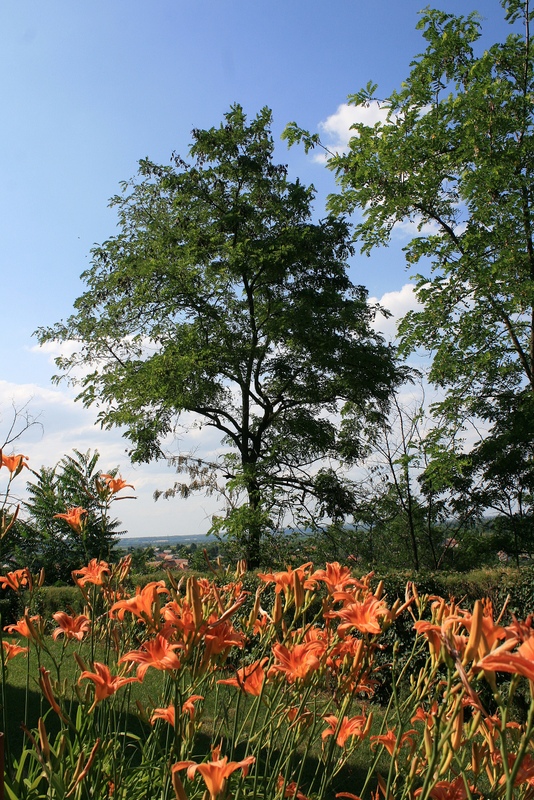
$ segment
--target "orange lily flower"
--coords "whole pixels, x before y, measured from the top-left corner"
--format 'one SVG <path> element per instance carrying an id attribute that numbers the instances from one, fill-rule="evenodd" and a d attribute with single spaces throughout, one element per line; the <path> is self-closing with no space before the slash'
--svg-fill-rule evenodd
<path id="1" fill-rule="evenodd" d="M 173 774 L 179 770 L 187 769 L 187 777 L 191 781 L 199 771 L 205 783 L 210 796 L 210 800 L 215 800 L 219 795 L 223 793 L 226 787 L 228 777 L 240 768 L 244 777 L 246 777 L 249 768 L 255 761 L 254 757 L 250 756 L 239 762 L 228 762 L 228 757 L 220 758 L 220 747 L 215 747 L 212 751 L 212 761 L 206 763 L 198 764 L 192 761 L 182 761 L 173 765 L 172 770 Z"/>
<path id="2" fill-rule="evenodd" d="M 29 460 L 28 456 L 22 455 L 14 455 L 8 456 L 3 454 L 0 449 L 0 453 L 1 459 L 0 468 L 4 466 L 8 469 L 11 475 L 19 473 L 23 467 L 27 467 L 25 461 Z"/>
<path id="3" fill-rule="evenodd" d="M 383 632 L 379 620 L 389 616 L 389 610 L 383 600 L 380 600 L 373 595 L 369 595 L 363 602 L 354 602 L 350 603 L 344 608 L 335 612 L 331 612 L 333 616 L 339 617 L 343 622 L 338 629 L 341 634 L 352 628 L 355 628 L 363 633 L 378 634 Z"/>
<path id="4" fill-rule="evenodd" d="M 66 513 L 61 513 L 55 514 L 53 518 L 64 519 L 67 524 L 77 533 L 81 533 L 82 527 L 82 517 L 88 514 L 87 510 L 81 507 L 73 507 L 68 509 Z"/>
<path id="5" fill-rule="evenodd" d="M 0 587 L 3 589 L 10 588 L 16 591 L 21 588 L 29 585 L 30 579 L 30 574 L 28 568 L 24 568 L 9 572 L 8 572 L 6 576 L 0 576 Z"/>
<path id="6" fill-rule="evenodd" d="M 430 791 L 429 796 L 433 800 L 467 800 L 468 795 L 465 783 L 463 778 L 460 774 L 453 782 L 445 781 L 439 781 L 434 785 Z M 419 795 L 421 793 L 422 789 L 416 791 L 415 796 Z"/>
<path id="7" fill-rule="evenodd" d="M 481 670 L 493 672 L 498 671 L 521 675 L 527 678 L 531 681 L 534 681 L 534 637 L 531 637 L 521 644 L 517 651 L 513 653 L 507 651 L 507 645 L 514 642 L 504 643 L 502 646 L 483 658 L 473 667 L 476 672 Z"/>
<path id="8" fill-rule="evenodd" d="M 204 636 L 206 647 L 204 658 L 204 662 L 210 661 L 213 656 L 226 653 L 232 646 L 243 647 L 245 639 L 243 634 L 235 629 L 231 622 L 227 621 L 221 623 L 216 617 L 209 620 L 209 627 Z"/>
<path id="9" fill-rule="evenodd" d="M 129 484 L 119 476 L 114 477 L 114 476 L 107 474 L 100 475 L 100 479 L 104 481 L 108 490 L 111 494 L 115 494 L 120 491 L 124 488 L 136 488 L 131 484 Z"/>
<path id="10" fill-rule="evenodd" d="M 159 594 L 169 594 L 164 581 L 154 581 L 149 583 L 141 589 L 137 588 L 135 596 L 125 600 L 121 600 L 113 604 L 110 610 L 110 614 L 117 612 L 117 619 L 122 620 L 127 610 L 149 625 L 157 629 L 160 627 L 160 621 L 161 611 L 159 601 Z"/>
<path id="11" fill-rule="evenodd" d="M 190 720 L 194 720 L 193 719 L 195 715 L 196 709 L 194 704 L 198 701 L 204 699 L 204 696 L 196 695 L 192 695 L 186 700 L 185 700 L 182 706 L 182 713 L 189 715 Z"/>
<path id="12" fill-rule="evenodd" d="M 27 647 L 23 647 L 19 645 L 13 644 L 6 641 L 2 641 L 2 645 L 4 650 L 4 660 L 6 663 L 18 654 L 29 651 Z"/>
<path id="13" fill-rule="evenodd" d="M 99 585 L 104 585 L 104 577 L 106 574 L 110 574 L 111 570 L 107 562 L 98 560 L 94 558 L 90 560 L 88 566 L 72 571 L 72 576 L 75 583 L 83 588 L 86 584 Z"/>
<path id="14" fill-rule="evenodd" d="M 410 730 L 401 735 L 400 739 L 397 743 L 397 734 L 393 729 L 389 729 L 386 734 L 382 735 L 371 736 L 371 741 L 375 746 L 379 744 L 383 745 L 391 757 L 397 754 L 401 747 L 407 744 L 413 749 L 414 745 L 413 734 L 417 734 L 416 730 Z"/>
<path id="15" fill-rule="evenodd" d="M 257 618 L 254 620 L 252 633 L 255 635 L 260 635 L 267 629 L 268 629 L 273 620 L 267 612 L 263 609 L 259 607 Z"/>
<path id="16" fill-rule="evenodd" d="M 352 586 L 362 589 L 366 588 L 366 585 L 352 576 L 350 567 L 342 566 L 338 562 L 326 563 L 326 570 L 318 569 L 307 580 L 305 584 L 305 588 L 315 588 L 317 581 L 322 581 L 326 586 L 329 593 L 340 592 L 345 591 L 347 587 Z"/>
<path id="17" fill-rule="evenodd" d="M 265 676 L 263 667 L 268 659 L 264 658 L 256 661 L 237 670 L 234 678 L 225 679 L 217 681 L 217 683 L 235 686 L 242 690 L 245 693 L 254 696 L 259 696 L 261 693 Z"/>
<path id="18" fill-rule="evenodd" d="M 418 707 L 414 715 L 412 716 L 410 721 L 413 722 L 419 721 L 423 723 L 427 726 L 429 730 L 434 726 L 436 720 L 436 716 L 438 712 L 438 705 L 435 700 L 430 710 L 431 711 L 426 711 L 422 706 L 418 706 Z"/>
<path id="19" fill-rule="evenodd" d="M 111 696 L 120 688 L 124 685 L 134 682 L 138 682 L 138 678 L 134 677 L 112 676 L 107 665 L 98 662 L 94 662 L 95 673 L 87 670 L 82 672 L 78 680 L 78 683 L 85 679 L 93 681 L 95 688 L 95 699 L 91 707 L 90 711 L 92 711 L 97 703 Z"/>
<path id="20" fill-rule="evenodd" d="M 323 645 L 318 642 L 306 642 L 308 643 L 297 644 L 290 651 L 286 646 L 277 643 L 273 645 L 272 651 L 278 663 L 274 663 L 269 671 L 269 676 L 278 672 L 284 673 L 291 684 L 296 680 L 304 680 L 320 668 L 321 664 L 317 654 L 318 650 L 322 655 L 323 649 Z"/>
<path id="21" fill-rule="evenodd" d="M 205 626 L 203 623 L 198 630 L 193 610 L 186 599 L 183 599 L 181 604 L 173 600 L 164 605 L 160 611 L 166 623 L 162 631 L 166 636 L 169 631 L 177 635 L 185 641 L 194 641 L 197 635 L 199 637 L 204 634 Z"/>
<path id="22" fill-rule="evenodd" d="M 181 667 L 181 663 L 174 650 L 182 647 L 182 644 L 170 644 L 166 638 L 159 634 L 153 640 L 146 642 L 142 645 L 142 649 L 129 652 L 124 655 L 119 659 L 119 663 L 130 662 L 138 663 L 137 674 L 139 680 L 142 681 L 149 667 L 164 671 L 172 671 Z"/>
<path id="23" fill-rule="evenodd" d="M 414 628 L 418 634 L 424 635 L 427 639 L 429 643 L 429 648 L 431 653 L 434 658 L 438 658 L 440 653 L 443 641 L 442 637 L 443 631 L 441 626 L 432 623 L 425 620 L 419 620 L 414 623 Z"/>
<path id="24" fill-rule="evenodd" d="M 15 624 L 11 624 L 4 627 L 4 630 L 11 634 L 16 633 L 34 641 L 37 643 L 44 632 L 44 620 L 38 615 L 34 615 L 29 617 L 26 610 L 25 616 Z"/>
<path id="25" fill-rule="evenodd" d="M 312 562 L 308 562 L 293 570 L 290 566 L 286 571 L 282 571 L 274 573 L 258 574 L 258 578 L 267 583 L 275 582 L 275 591 L 277 595 L 283 591 L 287 599 L 294 587 L 295 575 L 302 583 L 306 577 L 306 570 L 312 566 Z"/>
<path id="26" fill-rule="evenodd" d="M 88 617 L 82 614 L 75 616 L 70 616 L 64 612 L 58 611 L 52 615 L 54 620 L 57 622 L 59 627 L 54 630 L 52 634 L 53 639 L 56 640 L 60 635 L 64 635 L 66 639 L 76 639 L 80 642 L 86 633 L 90 630 L 90 621 Z"/>
<path id="27" fill-rule="evenodd" d="M 295 781 L 287 782 L 283 775 L 279 775 L 277 783 L 277 788 L 280 793 L 283 789 L 283 798 L 296 798 L 296 800 L 308 800 L 307 796 L 298 790 L 298 786 Z"/>
<path id="28" fill-rule="evenodd" d="M 369 731 L 372 720 L 371 713 L 367 719 L 364 715 L 358 715 L 351 718 L 344 716 L 340 724 L 336 715 L 328 715 L 322 718 L 331 726 L 321 733 L 323 741 L 329 736 L 336 735 L 336 742 L 340 747 L 344 747 L 348 738 L 352 737 L 356 737 L 361 740 L 366 736 Z"/>
<path id="29" fill-rule="evenodd" d="M 173 727 L 175 727 L 175 709 L 174 705 L 170 705 L 165 708 L 155 708 L 150 718 L 151 725 L 154 725 L 157 719 L 162 719 L 166 721 Z"/>
<path id="30" fill-rule="evenodd" d="M 467 614 L 461 618 L 461 622 L 471 635 L 469 641 L 472 647 L 468 647 L 465 656 L 467 660 L 481 659 L 494 649 L 497 641 L 507 638 L 507 631 L 502 627 L 494 623 L 493 618 L 493 606 L 490 600 L 476 601 L 473 614 Z"/>
<path id="31" fill-rule="evenodd" d="M 287 717 L 291 723 L 294 723 L 298 726 L 309 726 L 314 721 L 314 714 L 305 707 L 303 711 L 300 706 L 292 706 L 287 711 Z"/>
<path id="32" fill-rule="evenodd" d="M 174 705 L 170 705 L 165 708 L 155 708 L 150 718 L 151 725 L 153 725 L 157 719 L 164 719 L 175 728 L 175 709 Z M 193 720 L 195 715 L 195 703 L 200 700 L 204 700 L 204 697 L 199 695 L 192 695 L 182 704 L 182 713 L 189 715 L 190 720 Z"/>
<path id="33" fill-rule="evenodd" d="M 534 759 L 529 753 L 524 754 L 522 759 L 514 781 L 514 786 L 518 786 L 524 783 L 528 783 L 530 787 L 534 787 Z M 511 771 L 513 767 L 517 756 L 512 753 L 508 753 L 508 766 Z M 507 780 L 504 774 L 500 780 L 500 784 L 504 784 Z"/>

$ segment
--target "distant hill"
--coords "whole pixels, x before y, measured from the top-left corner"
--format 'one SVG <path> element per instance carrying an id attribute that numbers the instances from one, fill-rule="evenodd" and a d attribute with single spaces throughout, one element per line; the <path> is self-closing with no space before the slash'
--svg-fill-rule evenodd
<path id="1" fill-rule="evenodd" d="M 121 537 L 118 543 L 119 548 L 127 549 L 131 547 L 136 548 L 144 548 L 148 547 L 163 548 L 179 545 L 186 545 L 194 543 L 199 544 L 204 544 L 215 541 L 212 537 L 209 537 L 205 534 L 194 534 L 192 535 L 162 536 L 130 537 Z"/>

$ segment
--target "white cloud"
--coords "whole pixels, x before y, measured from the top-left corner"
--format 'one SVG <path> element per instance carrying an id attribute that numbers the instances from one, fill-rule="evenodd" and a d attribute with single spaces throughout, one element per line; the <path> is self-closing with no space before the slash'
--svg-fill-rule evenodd
<path id="1" fill-rule="evenodd" d="M 395 224 L 395 231 L 399 238 L 406 239 L 412 239 L 416 237 L 423 237 L 434 236 L 443 232 L 436 222 L 432 220 L 422 223 L 422 217 L 419 216 L 412 219 L 405 219 Z"/>
<path id="2" fill-rule="evenodd" d="M 319 124 L 319 129 L 324 142 L 328 149 L 337 153 L 345 152 L 352 137 L 356 135 L 354 130 L 350 127 L 357 123 L 362 123 L 368 126 L 373 126 L 378 122 L 386 122 L 388 110 L 380 105 L 376 100 L 365 106 L 355 106 L 344 103 L 338 106 L 337 111 Z M 314 157 L 319 161 L 324 161 L 326 156 L 318 154 Z"/>
<path id="3" fill-rule="evenodd" d="M 80 348 L 80 343 L 73 340 L 68 340 L 63 342 L 53 341 L 49 341 L 42 344 L 32 345 L 28 350 L 33 353 L 42 354 L 47 356 L 50 363 L 53 363 L 55 358 L 62 356 L 64 357 L 69 356 L 76 352 Z"/>
<path id="4" fill-rule="evenodd" d="M 382 334 L 388 342 L 394 342 L 397 336 L 397 327 L 400 320 L 409 310 L 416 310 L 419 306 L 415 293 L 415 288 L 413 284 L 407 283 L 401 289 L 385 293 L 379 298 L 373 297 L 369 298 L 369 302 L 372 306 L 375 302 L 392 313 L 388 319 L 379 313 L 376 316 L 373 325 L 374 329 Z"/>

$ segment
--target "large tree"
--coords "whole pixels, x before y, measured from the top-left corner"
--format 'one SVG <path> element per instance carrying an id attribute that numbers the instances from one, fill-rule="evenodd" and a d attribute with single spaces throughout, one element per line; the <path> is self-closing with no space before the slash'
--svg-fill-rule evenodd
<path id="1" fill-rule="evenodd" d="M 249 123 L 240 106 L 234 106 L 218 128 L 194 131 L 189 163 L 176 155 L 168 167 L 141 160 L 139 176 L 123 186 L 123 193 L 112 201 L 118 210 L 120 232 L 93 251 L 92 266 L 82 275 L 88 289 L 75 301 L 75 313 L 65 322 L 37 332 L 41 341 L 77 342 L 76 353 L 57 360 L 62 374 L 74 376 L 81 386 L 79 397 L 86 406 L 97 404 L 103 427 L 124 426 L 134 461 L 148 461 L 165 455 L 165 440 L 174 433 L 183 412 L 192 412 L 199 423 L 219 430 L 228 449 L 219 465 L 230 488 L 245 493 L 245 501 L 226 522 L 226 529 L 239 533 L 245 557 L 257 564 L 262 533 L 268 526 L 273 505 L 290 491 L 314 491 L 310 466 L 322 459 L 339 455 L 336 416 L 344 402 L 385 407 L 399 374 L 391 353 L 370 325 L 376 310 L 368 304 L 366 289 L 349 281 L 347 260 L 352 252 L 347 224 L 340 217 L 313 222 L 311 207 L 314 190 L 288 179 L 286 168 L 272 163 L 271 111 L 264 109 Z"/>
<path id="2" fill-rule="evenodd" d="M 346 213 L 358 210 L 360 217 L 354 232 L 364 251 L 389 243 L 395 227 L 411 223 L 415 234 L 405 250 L 408 264 L 424 268 L 415 278 L 416 295 L 422 307 L 409 313 L 400 324 L 401 344 L 407 354 L 421 347 L 432 353 L 430 379 L 445 390 L 439 413 L 446 412 L 452 424 L 462 424 L 467 415 L 485 419 L 491 426 L 507 417 L 511 407 L 531 403 L 534 396 L 534 244 L 533 240 L 534 180 L 534 77 L 530 25 L 534 13 L 526 0 L 503 0 L 506 16 L 516 29 L 504 41 L 484 50 L 479 46 L 480 20 L 476 14 L 462 17 L 427 8 L 419 23 L 428 48 L 413 61 L 408 78 L 385 100 L 376 100 L 376 87 L 371 85 L 348 100 L 355 106 L 378 104 L 385 118 L 374 125 L 356 124 L 347 153 L 331 154 L 328 163 L 336 175 L 341 191 L 331 198 L 331 210 Z M 320 144 L 317 134 L 310 136 L 293 124 L 285 132 L 290 140 L 304 139 L 308 147 Z"/>

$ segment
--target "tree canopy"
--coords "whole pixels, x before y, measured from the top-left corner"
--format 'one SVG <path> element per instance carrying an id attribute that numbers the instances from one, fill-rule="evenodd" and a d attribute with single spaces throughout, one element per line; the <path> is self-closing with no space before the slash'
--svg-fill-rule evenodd
<path id="1" fill-rule="evenodd" d="M 347 153 L 331 154 L 327 165 L 335 172 L 341 192 L 329 200 L 331 209 L 343 214 L 358 209 L 362 215 L 354 231 L 364 252 L 389 242 L 395 226 L 411 223 L 415 234 L 405 250 L 408 265 L 422 265 L 423 271 L 415 277 L 416 295 L 423 308 L 408 313 L 400 325 L 401 346 L 406 354 L 422 347 L 433 354 L 430 380 L 446 390 L 441 408 L 457 423 L 470 414 L 492 421 L 506 413 L 512 399 L 525 391 L 531 400 L 534 389 L 534 260 L 533 232 L 534 138 L 533 132 L 534 90 L 533 58 L 529 29 L 533 13 L 521 0 L 504 0 L 503 5 L 510 23 L 524 22 L 524 34 L 514 33 L 481 53 L 476 44 L 482 32 L 478 15 L 456 16 L 430 8 L 423 12 L 419 25 L 428 48 L 413 61 L 411 71 L 399 90 L 379 101 L 373 84 L 348 99 L 355 106 L 376 103 L 384 110 L 385 120 L 372 126 L 356 123 Z M 320 141 L 291 124 L 285 132 L 290 141 L 303 138 L 309 148 Z"/>
<path id="2" fill-rule="evenodd" d="M 123 426 L 135 461 L 148 461 L 166 455 L 166 444 L 186 412 L 192 412 L 198 424 L 218 429 L 226 449 L 219 466 L 229 487 L 244 491 L 247 503 L 234 511 L 245 555 L 257 564 L 261 534 L 269 526 L 272 509 L 287 492 L 313 493 L 315 465 L 323 459 L 340 456 L 342 444 L 335 416 L 346 401 L 361 409 L 362 421 L 367 407 L 385 410 L 392 390 L 401 374 L 391 351 L 371 326 L 377 309 L 368 305 L 366 289 L 351 282 L 347 271 L 352 249 L 348 225 L 341 216 L 312 221 L 313 189 L 288 179 L 286 167 L 272 163 L 271 111 L 264 109 L 250 122 L 236 104 L 219 127 L 194 131 L 189 163 L 176 154 L 168 167 L 141 160 L 139 173 L 111 203 L 118 209 L 119 233 L 94 249 L 91 267 L 82 275 L 87 290 L 75 301 L 75 313 L 66 321 L 38 331 L 40 341 L 76 342 L 75 353 L 58 359 L 60 374 L 79 382 L 81 402 L 99 407 L 98 419 L 103 427 Z"/>

